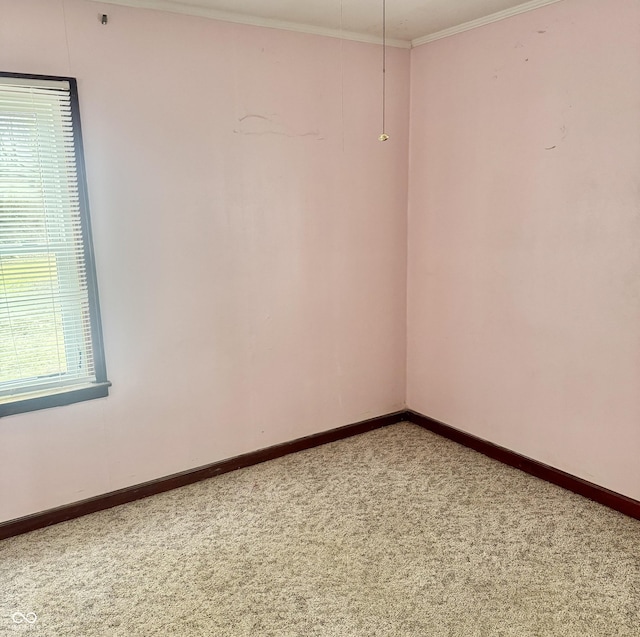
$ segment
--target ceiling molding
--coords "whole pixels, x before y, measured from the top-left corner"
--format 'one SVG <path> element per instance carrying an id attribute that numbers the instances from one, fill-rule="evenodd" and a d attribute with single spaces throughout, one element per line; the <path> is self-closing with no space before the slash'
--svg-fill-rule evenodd
<path id="1" fill-rule="evenodd" d="M 272 28 L 366 43 L 382 44 L 382 38 L 377 36 L 310 25 L 221 11 L 204 7 L 176 2 L 172 0 L 90 0 L 96 2 L 146 9 L 160 10 L 170 12 L 208 18 L 222 21 L 261 27 Z M 411 48 L 411 42 L 407 41 L 387 38 L 386 45 L 399 48 Z"/>
<path id="2" fill-rule="evenodd" d="M 542 7 L 548 5 L 562 1 L 563 0 L 531 0 L 520 5 L 471 21 L 431 34 L 429 34 L 411 41 L 412 48 L 418 46 L 486 25 L 495 22 L 523 13 L 531 11 Z"/>

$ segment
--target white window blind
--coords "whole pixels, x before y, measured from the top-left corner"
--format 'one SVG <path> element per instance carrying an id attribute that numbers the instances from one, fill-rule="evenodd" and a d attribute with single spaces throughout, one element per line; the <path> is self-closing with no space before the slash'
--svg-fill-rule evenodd
<path id="1" fill-rule="evenodd" d="M 0 76 L 0 402 L 8 397 L 81 387 L 106 378 L 97 379 L 93 342 L 97 300 L 92 308 L 87 273 L 88 231 L 82 214 L 79 188 L 76 122 L 72 112 L 72 98 L 70 80 L 40 79 Z"/>

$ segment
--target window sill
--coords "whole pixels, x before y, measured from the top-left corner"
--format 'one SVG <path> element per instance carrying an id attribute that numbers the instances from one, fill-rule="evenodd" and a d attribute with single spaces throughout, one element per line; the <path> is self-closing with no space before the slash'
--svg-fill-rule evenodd
<path id="1" fill-rule="evenodd" d="M 40 392 L 0 398 L 0 417 L 75 403 L 108 396 L 108 390 L 111 385 L 110 381 L 104 381 L 81 386 L 76 386 L 52 391 Z"/>

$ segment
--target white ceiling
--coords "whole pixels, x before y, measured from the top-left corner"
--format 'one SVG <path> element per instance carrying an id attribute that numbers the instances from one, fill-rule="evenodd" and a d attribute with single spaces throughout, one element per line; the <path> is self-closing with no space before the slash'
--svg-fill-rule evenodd
<path id="1" fill-rule="evenodd" d="M 158 9 L 203 16 L 235 22 L 247 23 L 335 36 L 364 41 L 379 41 L 382 31 L 382 10 L 383 0 L 99 0 L 107 3 Z M 386 0 L 386 32 L 389 44 L 400 46 L 416 45 L 552 3 L 559 0 Z"/>

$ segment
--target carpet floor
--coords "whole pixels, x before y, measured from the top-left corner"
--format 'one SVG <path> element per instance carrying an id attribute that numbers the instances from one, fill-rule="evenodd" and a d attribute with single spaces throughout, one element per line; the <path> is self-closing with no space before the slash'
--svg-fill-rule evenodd
<path id="1" fill-rule="evenodd" d="M 228 474 L 133 503 L 0 542 L 0 635 L 41 635 L 45 637 L 243 637 L 247 636 L 284 637 L 539 637 L 638 637 L 640 633 L 640 522 L 503 465 L 411 424 L 399 424 Z"/>

